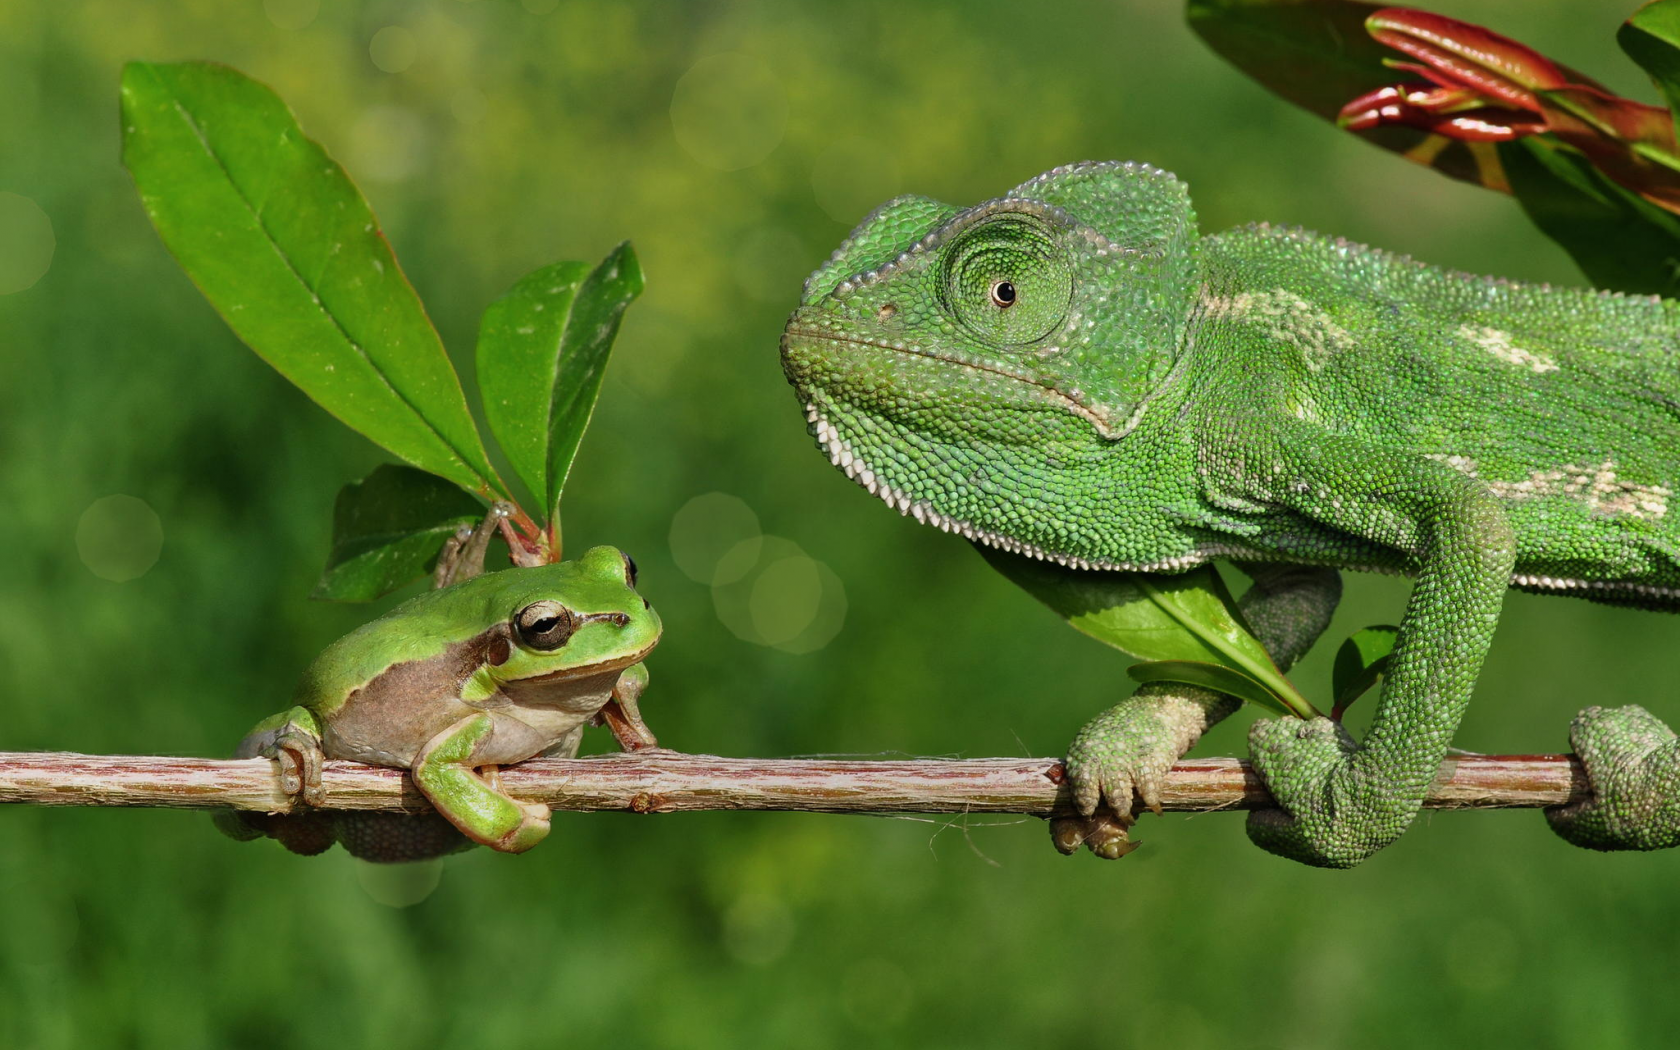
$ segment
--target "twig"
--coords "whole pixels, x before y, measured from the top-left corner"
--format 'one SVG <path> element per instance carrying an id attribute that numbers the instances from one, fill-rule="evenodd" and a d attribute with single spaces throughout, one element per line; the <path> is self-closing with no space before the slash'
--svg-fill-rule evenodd
<path id="1" fill-rule="evenodd" d="M 653 750 L 572 760 L 535 759 L 501 771 L 501 784 L 510 794 L 565 810 L 655 812 L 694 810 L 774 810 L 843 813 L 1014 813 L 1045 817 L 1072 812 L 1062 763 L 1049 759 L 906 760 L 741 759 Z M 220 760 L 142 756 L 104 756 L 54 752 L 0 752 L 0 802 L 63 806 L 223 807 L 285 813 L 291 804 L 279 789 L 274 763 L 266 759 Z M 1441 809 L 1551 806 L 1589 794 L 1581 764 L 1571 755 L 1453 756 L 1445 761 L 1424 806 Z M 1265 808 L 1273 803 L 1247 762 L 1227 757 L 1182 761 L 1169 774 L 1162 800 L 1165 809 L 1183 811 Z M 325 764 L 324 780 L 329 808 L 421 811 L 430 808 L 404 772 L 334 760 Z"/>

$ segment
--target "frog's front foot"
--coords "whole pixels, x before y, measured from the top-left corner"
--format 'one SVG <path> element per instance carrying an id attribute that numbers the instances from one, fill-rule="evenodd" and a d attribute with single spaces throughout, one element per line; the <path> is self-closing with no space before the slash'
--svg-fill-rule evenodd
<path id="1" fill-rule="evenodd" d="M 1598 850 L 1653 850 L 1680 845 L 1680 744 L 1675 733 L 1641 706 L 1633 705 L 1616 708 L 1588 707 L 1572 721 L 1570 739 L 1585 768 L 1593 792 L 1588 799 L 1545 810 L 1552 829 L 1572 844 Z"/>
<path id="2" fill-rule="evenodd" d="M 1353 867 L 1399 837 L 1420 807 L 1421 799 L 1411 800 L 1392 790 L 1356 760 L 1357 746 L 1339 724 L 1323 717 L 1306 720 L 1285 717 L 1257 721 L 1250 729 L 1251 760 L 1280 808 L 1251 811 L 1246 828 L 1252 841 L 1271 853 L 1314 866 L 1340 868 Z"/>
<path id="3" fill-rule="evenodd" d="M 550 810 L 545 804 L 520 802 L 502 791 L 496 769 L 484 762 L 479 750 L 493 732 L 493 719 L 485 713 L 468 717 L 437 734 L 422 748 L 411 771 L 415 783 L 440 814 L 471 840 L 503 852 L 518 853 L 530 849 L 550 833 Z"/>

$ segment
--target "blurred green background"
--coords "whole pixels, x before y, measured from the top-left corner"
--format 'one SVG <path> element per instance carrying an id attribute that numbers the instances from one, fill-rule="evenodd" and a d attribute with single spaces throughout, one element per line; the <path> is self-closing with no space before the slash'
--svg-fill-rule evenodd
<path id="1" fill-rule="evenodd" d="M 596 259 L 630 236 L 648 270 L 648 293 L 631 309 L 565 505 L 569 549 L 607 541 L 631 550 L 667 627 L 643 710 L 669 746 L 727 754 L 1051 755 L 1126 688 L 1122 657 L 1074 633 L 990 572 L 961 541 L 891 515 L 817 456 L 775 357 L 779 329 L 805 277 L 874 203 L 909 190 L 969 204 L 1059 163 L 1088 158 L 1144 159 L 1188 179 L 1205 229 L 1258 219 L 1301 224 L 1469 270 L 1574 284 L 1572 265 L 1504 199 L 1406 165 L 1279 103 L 1205 51 L 1168 0 L 907 3 L 189 0 L 160 4 L 0 1 L 0 288 L 0 326 L 1 748 L 217 756 L 284 701 L 305 662 L 370 611 L 306 601 L 326 552 L 333 493 L 383 459 L 240 347 L 159 245 L 118 162 L 117 80 L 125 59 L 219 58 L 273 85 L 364 188 L 458 362 L 467 362 L 480 310 L 524 272 L 558 258 Z M 575 1045 L 1010 1047 L 1051 1042 L 1276 1047 L 1460 1045 L 1659 1046 L 1675 1031 L 1679 853 L 1607 857 L 1567 848 L 1533 811 L 1424 816 L 1399 843 L 1352 873 L 1311 871 L 1253 849 L 1236 814 L 1143 820 L 1144 849 L 1117 863 L 1055 855 L 1039 822 L 704 814 L 656 818 L 557 814 L 552 839 L 522 858 L 477 851 L 447 861 L 430 895 L 364 869 L 340 851 L 311 859 L 218 837 L 202 814 L 9 807 L 0 812 L 0 1046 L 40 1047 Z M 1640 701 L 1673 718 L 1680 621 L 1514 594 L 1458 745 L 1491 753 L 1565 750 L 1568 717 L 1586 703 Z M 693 498 L 717 491 L 742 500 L 782 553 L 803 551 L 833 572 L 781 575 L 823 585 L 826 644 L 767 647 L 739 628 L 740 603 L 682 572 L 672 522 Z M 1654 96 L 1611 40 L 1623 7 L 1575 0 L 1440 0 L 1444 13 L 1490 24 L 1641 99 Z M 1397 616 L 1405 582 L 1356 577 L 1333 634 Z M 1241 754 L 1248 713 L 1212 734 L 1201 753 Z M 1328 691 L 1328 646 L 1294 676 L 1312 696 Z"/>

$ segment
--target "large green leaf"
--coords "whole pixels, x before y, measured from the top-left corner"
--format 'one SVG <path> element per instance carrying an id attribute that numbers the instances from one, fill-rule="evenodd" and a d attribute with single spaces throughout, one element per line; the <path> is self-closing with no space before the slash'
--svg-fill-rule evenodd
<path id="1" fill-rule="evenodd" d="M 311 596 L 318 598 L 343 601 L 370 601 L 430 571 L 445 541 L 462 525 L 475 523 L 484 517 L 485 508 L 460 488 L 429 473 L 408 467 L 388 464 L 380 466 L 362 480 L 349 483 L 340 490 L 334 508 L 333 546 L 326 569 Z"/>
<path id="2" fill-rule="evenodd" d="M 1658 0 L 1641 7 L 1618 29 L 1617 40 L 1624 52 L 1643 68 L 1663 94 L 1671 113 L 1680 114 L 1680 0 Z"/>
<path id="3" fill-rule="evenodd" d="M 624 310 L 643 290 L 645 279 L 629 242 L 620 245 L 592 270 L 577 262 L 558 263 L 529 274 L 487 310 L 482 320 L 477 351 L 479 383 L 489 424 L 520 477 L 554 517 L 567 476 L 598 396 L 606 365 Z"/>
<path id="4" fill-rule="evenodd" d="M 1188 684 L 1224 693 L 1266 708 L 1283 715 L 1308 715 L 1288 707 L 1270 690 L 1246 675 L 1225 665 L 1190 661 L 1155 661 L 1135 664 L 1128 668 L 1129 676 L 1140 683 L 1173 682 Z"/>
<path id="5" fill-rule="evenodd" d="M 1143 660 L 1211 664 L 1226 666 L 1267 689 L 1276 699 L 1276 705 L 1308 718 L 1316 712 L 1283 675 L 1244 623 L 1220 577 L 1209 565 L 1178 575 L 1119 572 L 1078 571 L 977 544 L 982 555 L 998 571 L 1055 611 L 1079 631 Z"/>
<path id="6" fill-rule="evenodd" d="M 1629 292 L 1672 296 L 1680 292 L 1680 218 L 1617 184 L 1577 151 L 1546 136 L 1531 136 L 1496 147 L 1512 192 L 1535 225 L 1565 249 L 1595 286 Z"/>
<path id="7" fill-rule="evenodd" d="M 153 64 L 135 62 L 125 67 L 122 83 L 123 157 L 158 233 L 193 281 L 242 340 L 329 412 L 406 461 L 488 498 L 506 494 L 489 463 L 455 372 L 415 292 L 403 274 L 368 205 L 339 165 L 302 131 L 275 92 L 230 68 L 210 63 Z"/>

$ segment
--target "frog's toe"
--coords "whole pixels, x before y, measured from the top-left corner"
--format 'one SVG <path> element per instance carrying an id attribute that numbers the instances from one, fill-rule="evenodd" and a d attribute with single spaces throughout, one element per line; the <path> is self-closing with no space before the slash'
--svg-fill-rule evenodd
<path id="1" fill-rule="evenodd" d="M 1576 716 L 1571 727 L 1570 741 L 1585 768 L 1592 792 L 1588 799 L 1545 810 L 1548 822 L 1561 837 L 1575 845 L 1598 850 L 1652 850 L 1680 845 L 1680 742 L 1670 728 L 1638 704 L 1615 708 L 1589 707 Z"/>
<path id="2" fill-rule="evenodd" d="M 318 738 L 298 729 L 288 729 L 277 736 L 273 745 L 275 752 L 274 757 L 279 761 L 283 791 L 313 807 L 323 806 L 326 800 L 322 777 L 323 757 Z"/>
<path id="3" fill-rule="evenodd" d="M 1346 868 L 1358 864 L 1400 836 L 1422 802 L 1398 796 L 1378 779 L 1360 774 L 1351 761 L 1356 747 L 1340 725 L 1322 717 L 1312 719 L 1280 718 L 1257 721 L 1250 729 L 1251 760 L 1279 807 L 1250 812 L 1246 829 L 1253 843 L 1270 852 L 1312 866 Z"/>
<path id="4" fill-rule="evenodd" d="M 549 835 L 551 824 L 551 812 L 548 806 L 538 803 L 515 802 L 521 815 L 518 824 L 504 832 L 496 840 L 485 843 L 498 851 L 510 853 L 519 853 L 529 850 Z"/>

